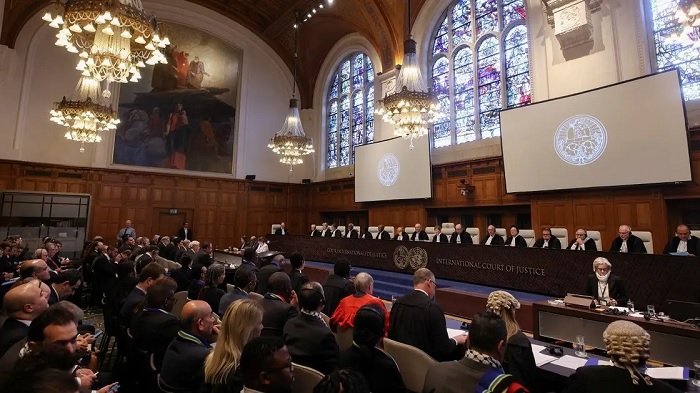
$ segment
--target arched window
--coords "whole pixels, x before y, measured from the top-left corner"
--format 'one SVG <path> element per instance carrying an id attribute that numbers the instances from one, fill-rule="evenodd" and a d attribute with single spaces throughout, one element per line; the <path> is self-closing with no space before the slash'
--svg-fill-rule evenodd
<path id="1" fill-rule="evenodd" d="M 655 46 L 656 65 L 659 71 L 663 71 L 677 67 L 679 71 L 685 100 L 691 100 L 700 99 L 700 41 L 692 42 L 679 39 L 678 34 L 682 32 L 683 26 L 679 24 L 675 15 L 677 11 L 678 0 L 648 0 L 647 2 L 651 16 L 650 21 L 650 28 Z M 690 34 L 696 39 L 700 39 L 696 31 Z"/>
<path id="2" fill-rule="evenodd" d="M 500 135 L 499 113 L 501 109 L 525 105 L 531 102 L 528 37 L 525 22 L 526 15 L 525 0 L 459 0 L 449 7 L 436 29 L 431 47 L 429 69 L 432 87 L 443 110 L 449 113 L 440 123 L 433 124 L 433 147 L 442 147 Z"/>
<path id="3" fill-rule="evenodd" d="M 354 163 L 354 150 L 356 146 L 373 142 L 374 138 L 374 71 L 370 58 L 362 53 L 354 53 L 343 60 L 333 74 L 332 81 L 327 96 L 327 156 L 326 163 L 327 168 L 332 168 L 346 166 Z"/>

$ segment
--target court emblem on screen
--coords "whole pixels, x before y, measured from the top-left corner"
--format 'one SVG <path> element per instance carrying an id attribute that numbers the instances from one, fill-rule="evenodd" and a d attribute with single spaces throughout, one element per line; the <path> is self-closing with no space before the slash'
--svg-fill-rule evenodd
<path id="1" fill-rule="evenodd" d="M 400 171 L 400 165 L 399 161 L 395 155 L 391 154 L 385 154 L 379 161 L 377 165 L 377 176 L 380 183 L 381 184 L 387 187 L 392 186 L 397 182 Z"/>
<path id="2" fill-rule="evenodd" d="M 410 266 L 414 270 L 426 267 L 428 262 L 427 250 L 419 247 L 415 247 L 410 250 L 406 247 L 402 245 L 395 248 L 393 255 L 395 265 L 400 269 L 404 270 Z"/>
<path id="3" fill-rule="evenodd" d="M 598 159 L 603 153 L 607 145 L 607 133 L 605 127 L 601 121 L 594 117 L 587 115 L 577 115 L 569 118 L 562 122 L 556 131 L 554 137 L 554 148 L 560 158 L 565 162 L 572 165 L 581 166 L 589 164 Z"/>

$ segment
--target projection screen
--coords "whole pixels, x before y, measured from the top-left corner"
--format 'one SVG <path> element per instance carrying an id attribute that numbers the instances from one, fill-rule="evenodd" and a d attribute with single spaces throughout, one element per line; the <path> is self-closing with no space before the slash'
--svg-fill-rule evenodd
<path id="1" fill-rule="evenodd" d="M 429 142 L 428 136 L 413 140 L 414 149 L 409 149 L 410 141 L 397 137 L 389 140 L 358 146 L 355 151 L 355 202 L 361 202 L 427 198 L 432 198 L 431 168 Z"/>
<path id="2" fill-rule="evenodd" d="M 680 182 L 691 181 L 691 165 L 686 118 L 678 71 L 671 70 L 606 87 L 501 112 L 502 147 L 507 193 L 568 189 Z"/>

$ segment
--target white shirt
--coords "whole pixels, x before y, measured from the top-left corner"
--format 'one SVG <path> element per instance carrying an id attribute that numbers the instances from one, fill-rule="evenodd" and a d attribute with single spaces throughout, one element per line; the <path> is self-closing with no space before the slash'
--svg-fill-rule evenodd
<path id="1" fill-rule="evenodd" d="M 324 229 L 322 232 L 322 236 L 325 237 L 328 230 L 329 229 Z"/>
<path id="2" fill-rule="evenodd" d="M 599 299 L 606 301 L 606 302 L 610 300 L 609 293 L 609 288 L 607 282 L 603 284 L 599 281 L 597 282 L 598 290 L 598 295 Z"/>
<path id="3" fill-rule="evenodd" d="M 260 244 L 260 242 L 256 251 L 256 253 L 261 253 L 270 251 L 269 250 L 269 245 L 268 247 L 267 243 L 264 243 Z"/>
<path id="4" fill-rule="evenodd" d="M 383 229 L 382 231 L 380 231 L 377 235 L 376 239 L 379 240 L 381 240 L 381 236 L 384 231 Z"/>
<path id="5" fill-rule="evenodd" d="M 439 243 L 440 242 L 441 234 L 442 233 L 437 233 L 434 235 L 437 239 L 436 238 L 436 243 Z"/>
<path id="6" fill-rule="evenodd" d="M 586 250 L 585 245 L 585 244 L 589 239 L 590 238 L 585 238 L 583 242 L 584 243 L 580 245 L 580 249 L 578 243 L 576 242 L 573 243 L 570 249 L 573 250 Z"/>
<path id="7" fill-rule="evenodd" d="M 353 230 L 348 230 L 345 237 L 348 238 L 350 238 L 352 231 Z"/>
<path id="8" fill-rule="evenodd" d="M 398 235 L 397 238 L 397 240 L 403 240 L 403 236 L 402 235 Z"/>
<path id="9" fill-rule="evenodd" d="M 517 235 L 511 238 L 511 243 L 507 245 L 513 247 L 517 246 L 516 245 L 516 241 L 517 237 L 521 236 L 519 235 Z"/>
<path id="10" fill-rule="evenodd" d="M 484 244 L 486 245 L 490 245 L 494 237 L 495 236 L 489 236 Z"/>
<path id="11" fill-rule="evenodd" d="M 679 252 L 687 252 L 687 241 L 681 240 L 679 243 L 676 251 Z"/>

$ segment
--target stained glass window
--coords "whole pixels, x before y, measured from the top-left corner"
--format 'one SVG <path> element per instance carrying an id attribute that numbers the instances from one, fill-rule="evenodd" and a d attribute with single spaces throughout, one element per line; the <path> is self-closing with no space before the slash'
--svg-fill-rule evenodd
<path id="1" fill-rule="evenodd" d="M 682 27 L 677 21 L 675 15 L 678 4 L 678 0 L 648 0 L 651 17 L 651 28 L 655 45 L 655 54 L 656 62 L 659 72 L 677 67 L 679 71 L 685 99 L 690 100 L 700 99 L 700 47 L 696 47 L 692 42 L 685 42 L 672 39 L 672 35 L 682 32 Z M 692 33 L 697 40 L 697 33 Z"/>
<path id="2" fill-rule="evenodd" d="M 334 72 L 327 95 L 327 121 L 326 126 L 328 140 L 327 145 L 326 168 L 331 168 L 345 166 L 354 163 L 354 151 L 356 146 L 373 142 L 374 138 L 374 70 L 370 59 L 364 53 L 356 53 L 345 58 Z"/>
<path id="3" fill-rule="evenodd" d="M 499 113 L 501 109 L 529 104 L 531 97 L 528 35 L 525 23 L 526 13 L 525 0 L 457 0 L 450 6 L 436 28 L 431 48 L 429 72 L 433 90 L 442 106 L 449 114 L 442 122 L 433 125 L 432 134 L 433 147 L 442 147 L 500 135 Z"/>

